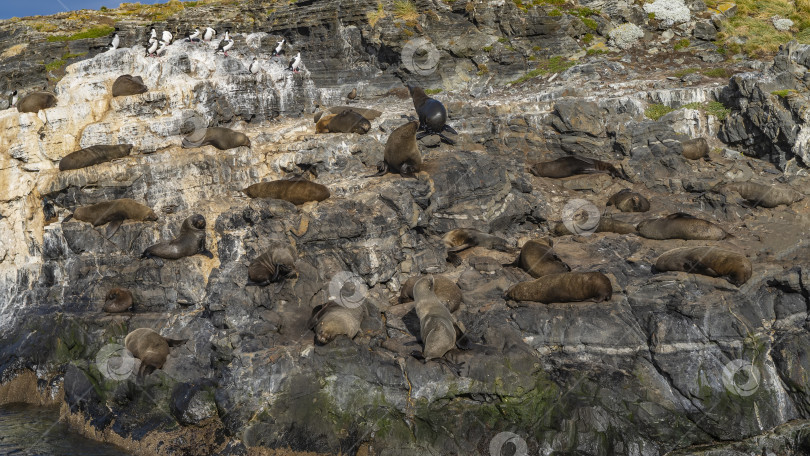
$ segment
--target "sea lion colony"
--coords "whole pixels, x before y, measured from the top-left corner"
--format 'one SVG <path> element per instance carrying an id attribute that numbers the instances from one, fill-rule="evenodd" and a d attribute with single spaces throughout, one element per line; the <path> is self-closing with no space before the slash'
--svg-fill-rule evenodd
<path id="1" fill-rule="evenodd" d="M 504 294 L 519 305 L 535 302 L 609 301 L 615 291 L 609 278 L 601 272 L 576 270 L 554 252 L 551 239 L 527 240 L 512 265 L 527 271 L 534 279 L 513 285 Z M 421 324 L 420 337 L 424 345 L 423 355 L 426 360 L 442 357 L 456 345 L 457 326 L 452 315 L 462 304 L 461 291 L 451 278 L 440 276 L 413 277 L 402 285 L 402 299 L 413 299 Z M 412 178 L 423 171 L 423 159 L 417 140 L 434 133 L 448 144 L 456 144 L 444 132 L 457 133 L 447 123 L 447 111 L 440 101 L 426 96 L 422 88 L 408 86 L 418 119 L 406 122 L 392 131 L 387 140 L 378 173 L 367 177 L 380 177 L 390 170 Z M 654 239 L 718 240 L 728 238 L 728 232 L 716 224 L 689 214 L 677 213 L 646 220 L 636 225 L 603 216 L 587 232 L 608 232 Z M 655 264 L 656 272 L 680 271 L 725 278 L 739 287 L 751 277 L 751 262 L 738 252 L 697 247 L 664 252 Z M 367 311 L 366 305 L 351 308 L 327 301 L 312 312 L 309 325 L 319 343 L 328 343 L 341 334 L 353 339 L 361 331 L 361 323 Z M 284 241 L 271 241 L 246 269 L 245 277 L 249 284 L 262 286 L 291 279 L 295 276 L 296 249 Z M 199 254 L 214 258 L 206 246 L 206 219 L 198 213 L 186 217 L 175 239 L 154 244 L 143 252 L 144 262 L 151 258 L 175 260 Z M 253 183 L 243 190 L 248 197 L 283 199 L 297 205 L 325 200 L 332 195 L 327 187 L 299 176 L 268 182 Z M 530 165 L 530 173 L 545 179 L 562 179 L 577 175 L 601 173 L 633 183 L 623 167 L 588 157 L 572 155 Z M 74 217 L 97 226 L 108 223 L 117 228 L 125 219 L 141 222 L 159 220 L 150 207 L 128 199 L 101 202 L 76 209 Z M 317 113 L 314 118 L 316 133 L 365 134 L 382 112 L 373 109 L 338 106 Z M 161 367 L 169 353 L 170 342 L 151 330 L 139 327 L 128 335 L 125 344 L 142 362 L 139 376 Z M 458 253 L 473 246 L 513 253 L 517 251 L 508 240 L 469 228 L 448 231 L 442 238 L 450 263 L 458 265 L 462 260 Z M 735 192 L 754 206 L 772 207 L 801 200 L 803 196 L 789 189 L 774 189 L 752 182 L 724 184 L 712 190 L 723 193 Z M 75 152 L 60 160 L 60 171 L 74 170 L 128 157 L 133 146 L 99 144 Z M 254 146 L 244 133 L 221 127 L 210 127 L 182 138 L 182 148 L 192 148 L 210 145 L 222 150 Z M 607 203 L 624 212 L 647 212 L 651 203 L 640 193 L 625 189 L 613 195 Z M 55 95 L 45 92 L 35 92 L 21 98 L 17 106 L 20 112 L 35 112 L 55 106 L 59 102 Z M 122 75 L 112 85 L 111 96 L 133 96 L 149 91 L 140 76 Z M 123 312 L 133 307 L 133 293 L 127 289 L 112 288 L 106 296 L 103 310 L 110 313 Z M 683 142 L 683 156 L 694 161 L 706 156 L 708 147 L 704 138 Z M 569 224 L 561 221 L 548 230 L 556 236 L 571 235 Z M 295 72 L 300 65 L 300 53 L 291 66 Z M 234 45 L 226 33 L 224 47 Z M 251 74 L 261 70 L 251 64 Z M 172 43 L 162 40 L 163 48 Z M 116 234 L 113 228 L 106 237 Z M 150 39 L 149 49 L 156 43 Z"/>

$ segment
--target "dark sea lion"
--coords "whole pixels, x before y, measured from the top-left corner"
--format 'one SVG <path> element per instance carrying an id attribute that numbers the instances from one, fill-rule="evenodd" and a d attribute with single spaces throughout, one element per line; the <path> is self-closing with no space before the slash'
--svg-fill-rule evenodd
<path id="1" fill-rule="evenodd" d="M 416 140 L 416 132 L 419 125 L 417 121 L 411 121 L 399 127 L 392 132 L 387 141 L 384 152 L 384 160 L 378 166 L 378 173 L 367 177 L 371 177 L 380 176 L 388 172 L 397 172 L 404 176 L 411 176 L 420 170 L 422 164 L 422 160 Z"/>
<path id="2" fill-rule="evenodd" d="M 603 161 L 577 156 L 566 156 L 551 161 L 535 163 L 530 169 L 530 172 L 537 177 L 562 178 L 583 174 L 606 173 L 619 178 L 630 181 L 625 172 L 616 168 L 611 164 Z"/>
<path id="3" fill-rule="evenodd" d="M 453 317 L 448 309 L 441 301 L 433 290 L 434 284 L 433 276 L 420 278 L 413 286 L 413 292 L 415 304 L 415 310 L 420 322 L 420 337 L 423 343 L 423 357 L 426 361 L 432 359 L 441 358 L 450 350 L 456 346 L 457 332 Z"/>
<path id="4" fill-rule="evenodd" d="M 148 91 L 148 89 L 144 83 L 141 76 L 134 76 L 127 74 L 118 77 L 113 84 L 112 89 L 112 95 L 113 97 L 134 95 L 144 93 Z"/>
<path id="5" fill-rule="evenodd" d="M 610 197 L 607 203 L 607 206 L 613 205 L 621 211 L 624 212 L 645 212 L 650 210 L 650 202 L 642 195 L 627 189 L 623 189 Z"/>
<path id="6" fill-rule="evenodd" d="M 370 122 L 374 120 L 382 115 L 382 111 L 368 108 L 364 108 L 347 106 L 335 106 L 315 113 L 313 118 L 316 123 L 324 116 L 328 114 L 338 114 L 346 110 L 352 111 L 362 116 Z"/>
<path id="7" fill-rule="evenodd" d="M 120 144 L 118 145 L 97 145 L 75 151 L 61 159 L 59 165 L 60 171 L 78 169 L 110 161 L 114 159 L 121 158 L 129 155 L 133 146 L 130 144 Z"/>
<path id="8" fill-rule="evenodd" d="M 193 148 L 211 145 L 220 150 L 226 150 L 242 146 L 251 147 L 251 142 L 247 135 L 224 127 L 210 127 L 206 129 L 204 134 L 201 132 L 195 132 L 183 139 L 181 144 L 183 148 Z"/>
<path id="9" fill-rule="evenodd" d="M 124 344 L 126 348 L 133 356 L 142 361 L 137 374 L 139 379 L 150 374 L 156 369 L 162 368 L 169 354 L 169 348 L 181 344 L 186 341 L 169 339 L 165 338 L 158 333 L 151 329 L 145 328 L 139 328 L 132 331 L 125 337 Z"/>
<path id="10" fill-rule="evenodd" d="M 462 292 L 456 283 L 452 280 L 442 275 L 433 275 L 434 284 L 433 285 L 433 291 L 442 303 L 447 307 L 450 312 L 455 312 L 459 308 L 462 301 Z M 426 276 L 415 276 L 409 278 L 402 284 L 400 292 L 400 302 L 408 302 L 414 300 L 413 288 L 416 282 Z"/>
<path id="11" fill-rule="evenodd" d="M 637 225 L 638 234 L 646 238 L 662 240 L 667 239 L 700 240 L 720 240 L 730 236 L 729 234 L 720 227 L 713 223 L 684 213 L 676 213 L 661 218 L 644 220 Z"/>
<path id="12" fill-rule="evenodd" d="M 56 106 L 57 102 L 57 98 L 54 94 L 47 92 L 39 91 L 37 92 L 33 92 L 26 95 L 19 99 L 17 106 L 18 111 L 22 113 L 35 113 L 42 109 L 50 108 Z"/>
<path id="13" fill-rule="evenodd" d="M 148 207 L 131 199 L 124 198 L 81 207 L 77 208 L 72 215 L 73 218 L 93 224 L 93 226 L 98 226 L 109 223 L 106 235 L 109 239 L 117 230 L 125 219 L 139 221 L 155 221 L 158 219 L 156 214 Z"/>
<path id="14" fill-rule="evenodd" d="M 570 267 L 559 258 L 555 254 L 552 249 L 553 244 L 551 240 L 547 238 L 530 240 L 525 243 L 521 249 L 520 254 L 515 264 L 535 278 L 553 274 L 566 272 L 570 271 Z"/>
<path id="15" fill-rule="evenodd" d="M 352 133 L 365 134 L 370 130 L 371 124 L 366 118 L 354 111 L 347 109 L 336 115 L 327 115 L 321 118 L 316 125 L 316 131 L 319 133 L 329 132 L 330 133 Z"/>
<path id="16" fill-rule="evenodd" d="M 366 311 L 365 304 L 361 304 L 355 307 L 345 307 L 331 301 L 323 305 L 315 308 L 309 322 L 309 327 L 314 329 L 317 341 L 322 344 L 326 344 L 330 342 L 339 335 L 345 335 L 351 339 L 355 337 L 360 330 L 361 324 Z"/>
<path id="17" fill-rule="evenodd" d="M 133 303 L 133 297 L 130 291 L 120 288 L 113 288 L 107 293 L 102 310 L 109 313 L 118 313 L 123 312 L 131 308 Z"/>
<path id="18" fill-rule="evenodd" d="M 254 260 L 248 267 L 248 276 L 250 281 L 257 285 L 262 286 L 285 279 L 295 272 L 295 260 L 297 257 L 297 253 L 293 247 L 288 242 L 278 241 L 270 241 L 268 248 L 265 252 Z"/>
<path id="19" fill-rule="evenodd" d="M 804 195 L 790 188 L 777 185 L 765 185 L 748 181 L 750 182 L 736 182 L 719 185 L 714 190 L 722 193 L 735 192 L 737 193 L 754 207 L 759 206 L 767 208 L 772 208 L 781 205 L 789 205 L 793 203 L 804 199 Z"/>
<path id="20" fill-rule="evenodd" d="M 507 291 L 507 296 L 516 301 L 532 301 L 545 303 L 568 302 L 591 300 L 598 302 L 610 300 L 612 295 L 612 287 L 610 281 L 604 274 L 597 272 L 567 272 L 563 273 L 547 275 L 534 280 L 516 284 Z"/>
<path id="21" fill-rule="evenodd" d="M 686 158 L 692 160 L 696 160 L 709 155 L 709 146 L 707 140 L 702 137 L 683 141 L 681 142 L 682 148 L 682 155 Z"/>
<path id="22" fill-rule="evenodd" d="M 704 247 L 685 247 L 673 249 L 666 252 L 659 257 L 655 264 L 655 271 L 681 271 L 716 277 L 722 277 L 738 287 L 749 280 L 752 274 L 752 266 L 749 259 L 738 253 L 709 246 Z"/>
<path id="23" fill-rule="evenodd" d="M 627 234 L 636 233 L 636 227 L 630 223 L 624 222 L 609 217 L 601 216 L 594 232 L 611 232 L 619 234 Z M 553 228 L 552 231 L 555 236 L 560 236 L 574 234 L 566 227 L 564 222 L 557 222 Z"/>
<path id="24" fill-rule="evenodd" d="M 447 111 L 443 104 L 437 100 L 427 96 L 422 88 L 408 85 L 408 89 L 413 101 L 419 120 L 419 129 L 422 131 L 416 139 L 420 139 L 425 136 L 435 134 L 439 135 L 441 140 L 453 146 L 455 142 L 443 134 L 444 131 L 448 131 L 454 134 L 458 134 L 453 128 L 446 124 L 447 118 Z"/>
<path id="25" fill-rule="evenodd" d="M 322 201 L 330 197 L 330 191 L 326 186 L 301 178 L 292 178 L 288 179 L 253 184 L 242 191 L 248 196 L 252 198 L 269 198 L 285 200 L 297 205 L 312 201 Z"/>
<path id="26" fill-rule="evenodd" d="M 142 255 L 143 258 L 149 258 L 156 257 L 166 259 L 179 259 L 185 257 L 194 255 L 199 253 L 213 259 L 213 255 L 206 247 L 205 231 L 206 223 L 205 218 L 199 214 L 195 214 L 184 220 L 180 230 L 180 234 L 172 241 L 159 243 L 147 248 Z"/>

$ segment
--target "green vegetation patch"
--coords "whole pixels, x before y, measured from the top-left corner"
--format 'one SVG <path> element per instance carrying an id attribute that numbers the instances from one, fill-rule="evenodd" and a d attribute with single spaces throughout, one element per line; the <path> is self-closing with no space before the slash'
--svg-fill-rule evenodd
<path id="1" fill-rule="evenodd" d="M 565 57 L 560 56 L 556 56 L 540 62 L 537 68 L 528 72 L 528 73 L 509 83 L 512 84 L 521 83 L 538 76 L 543 75 L 562 72 L 575 65 L 576 61 L 567 60 Z"/>
<path id="2" fill-rule="evenodd" d="M 764 58 L 775 54 L 781 45 L 793 39 L 805 44 L 810 44 L 810 0 L 734 0 L 738 10 L 734 16 L 723 21 L 721 25 L 721 32 L 718 37 L 718 43 L 734 55 L 741 52 L 753 58 Z M 772 22 L 773 16 L 778 16 L 792 20 L 795 24 L 789 31 L 776 30 Z M 719 0 L 706 0 L 706 5 L 710 8 L 718 8 L 726 1 Z M 733 50 L 729 45 L 736 45 L 740 50 Z M 741 45 L 735 42 L 740 39 L 745 42 Z"/>
<path id="3" fill-rule="evenodd" d="M 425 93 L 429 95 L 441 93 L 444 90 L 440 88 L 436 88 L 438 89 L 427 89 L 426 88 Z"/>
<path id="4" fill-rule="evenodd" d="M 115 28 L 110 26 L 105 26 L 88 29 L 72 35 L 56 35 L 47 37 L 47 41 L 51 42 L 66 41 L 73 41 L 83 39 L 89 39 L 107 36 L 114 32 Z"/>
<path id="5" fill-rule="evenodd" d="M 705 109 L 708 115 L 712 115 L 716 117 L 720 120 L 724 120 L 730 113 L 730 109 L 729 109 L 720 102 L 716 101 L 711 101 L 706 104 Z"/>
<path id="6" fill-rule="evenodd" d="M 676 77 L 681 78 L 687 75 L 696 73 L 697 72 L 701 70 L 698 68 L 685 68 L 687 69 L 682 69 L 672 74 Z"/>
<path id="7" fill-rule="evenodd" d="M 587 56 L 594 56 L 608 53 L 608 51 L 604 49 L 589 49 L 585 52 Z"/>
<path id="8" fill-rule="evenodd" d="M 784 89 L 786 90 L 782 90 L 772 91 L 771 94 L 778 96 L 782 98 L 787 98 L 793 90 Z"/>
<path id="9" fill-rule="evenodd" d="M 668 106 L 661 104 L 651 104 L 645 111 L 645 116 L 651 119 L 656 121 L 665 115 L 675 110 Z"/>
<path id="10" fill-rule="evenodd" d="M 687 39 L 681 39 L 675 43 L 674 48 L 675 51 L 679 51 L 688 48 L 691 42 Z"/>
<path id="11" fill-rule="evenodd" d="M 731 76 L 731 72 L 726 68 L 718 67 L 720 68 L 715 68 L 704 70 L 701 73 L 708 77 L 717 78 L 727 78 Z"/>

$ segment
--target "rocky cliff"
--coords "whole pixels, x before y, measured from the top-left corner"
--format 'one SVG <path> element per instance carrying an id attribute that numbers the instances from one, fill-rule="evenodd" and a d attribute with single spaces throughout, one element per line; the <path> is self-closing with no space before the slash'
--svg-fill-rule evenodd
<path id="1" fill-rule="evenodd" d="M 687 2 L 689 21 L 669 24 L 633 3 L 582 2 L 577 8 L 502 2 L 415 2 L 415 14 L 388 3 L 301 1 L 295 3 L 227 2 L 188 7 L 157 24 L 159 29 L 208 25 L 231 29 L 236 45 L 227 58 L 206 45 L 176 42 L 163 57 L 145 57 L 148 20 L 116 20 L 125 45 L 105 52 L 102 37 L 68 42 L 89 52 L 53 75 L 28 55 L 50 56 L 43 33 L 18 22 L 3 25 L 13 39 L 34 39 L 3 68 L 11 87 L 53 87 L 59 104 L 38 113 L 0 112 L 0 400 L 25 400 L 36 388 L 41 402 L 62 401 L 65 419 L 86 435 L 121 445 L 138 454 L 271 454 L 274 449 L 331 454 L 720 454 L 806 454 L 808 447 L 808 277 L 810 198 L 769 209 L 749 204 L 736 193 L 717 193 L 716 184 L 748 180 L 808 192 L 805 105 L 810 48 L 791 42 L 771 61 L 724 61 L 710 46 L 717 15 L 700 2 Z M 570 203 L 579 201 L 604 216 L 633 223 L 681 211 L 718 223 L 733 236 L 723 241 L 651 240 L 635 234 L 600 233 L 554 237 L 554 252 L 576 271 L 598 271 L 608 276 L 614 291 L 610 301 L 527 305 L 505 299 L 504 290 L 531 277 L 511 264 L 516 255 L 478 247 L 462 252 L 459 266 L 449 262 L 441 236 L 454 228 L 473 228 L 503 237 L 512 247 L 549 234 Z M 468 350 L 452 350 L 443 362 L 420 361 L 419 323 L 412 306 L 397 301 L 404 280 L 422 273 L 443 273 L 459 284 L 464 302 L 454 316 L 465 326 Z M 392 174 L 372 178 L 390 132 L 415 113 L 405 83 L 435 88 L 459 134 L 453 147 L 430 135 L 419 142 L 425 167 L 411 179 Z M 739 288 L 720 277 L 653 270 L 658 255 L 678 246 L 717 246 L 743 253 L 753 264 L 753 276 Z M 348 283 L 367 309 L 359 335 L 319 345 L 307 323 L 312 312 Z M 356 86 L 359 96 L 353 105 L 383 110 L 368 134 L 316 134 L 310 113 L 322 106 L 346 104 L 345 95 Z M 108 239 L 103 228 L 67 217 L 78 207 L 118 198 L 132 198 L 154 209 L 157 222 L 126 222 Z M 134 375 L 138 363 L 122 351 L 123 336 L 141 326 L 186 343 L 172 349 L 165 366 L 139 382 Z M 148 246 L 177 235 L 182 221 L 195 212 L 206 217 L 207 247 L 215 254 L 158 262 L 140 257 Z M 330 189 L 330 199 L 297 206 L 281 200 L 248 198 L 241 190 L 252 184 L 303 173 Z M 248 286 L 247 267 L 274 240 L 285 240 L 297 249 L 296 277 L 264 287 Z M 599 173 L 554 179 L 530 175 L 528 165 L 572 154 L 609 161 L 629 175 L 627 181 Z M 84 146 L 133 143 L 131 156 L 82 169 L 59 172 L 59 159 Z M 182 137 L 210 126 L 226 126 L 248 134 L 252 146 L 220 151 L 211 146 L 183 149 Z M 648 213 L 623 213 L 605 203 L 623 187 L 644 194 L 652 203 Z M 132 290 L 134 309 L 121 315 L 101 312 L 105 294 L 114 286 Z M 113 99 L 111 85 L 122 74 L 142 75 L 149 92 Z M 287 58 L 270 57 L 281 36 L 305 59 L 301 73 L 286 72 Z M 682 155 L 686 139 L 707 137 L 712 149 L 706 157 L 691 161 Z M 634 45 L 612 31 L 625 22 L 637 24 L 649 35 Z M 689 53 L 668 50 L 676 36 L 694 39 Z M 257 75 L 246 69 L 255 55 L 261 64 Z"/>

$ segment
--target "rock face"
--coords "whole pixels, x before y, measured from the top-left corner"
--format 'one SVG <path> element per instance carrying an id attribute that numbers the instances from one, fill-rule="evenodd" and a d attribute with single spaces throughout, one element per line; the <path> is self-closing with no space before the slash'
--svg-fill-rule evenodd
<path id="1" fill-rule="evenodd" d="M 267 18 L 306 56 L 302 73 L 286 72 L 286 60 L 270 57 L 276 35 L 245 29 L 229 4 L 192 8 L 183 21 L 197 20 L 203 12 L 231 21 L 236 44 L 228 57 L 214 56 L 212 48 L 176 42 L 162 58 L 146 57 L 142 46 L 100 53 L 70 65 L 54 88 L 59 104 L 36 114 L 0 110 L 0 386 L 34 375 L 51 390 L 62 387 L 68 420 L 86 434 L 148 454 L 246 454 L 264 447 L 335 454 L 488 454 L 525 443 L 528 454 L 656 455 L 697 445 L 737 441 L 723 450 L 801 454 L 809 444 L 804 421 L 810 419 L 808 341 L 808 198 L 772 208 L 752 207 L 747 202 L 711 191 L 721 183 L 780 180 L 780 186 L 806 194 L 809 182 L 803 156 L 805 46 L 787 45 L 769 72 L 685 85 L 666 78 L 672 62 L 592 57 L 552 77 L 502 88 L 494 84 L 526 69 L 518 51 L 538 43 L 573 53 L 584 27 L 575 15 L 549 16 L 544 8 L 519 9 L 513 2 L 467 8 L 462 2 L 430 4 L 442 22 L 427 14 L 417 22 L 438 44 L 442 63 L 420 83 L 442 82 L 447 90 L 435 96 L 447 106 L 450 124 L 459 132 L 457 146 L 420 141 L 424 166 L 415 178 L 373 175 L 388 135 L 414 113 L 411 101 L 387 90 L 417 78 L 400 65 L 409 25 L 393 19 L 370 25 L 364 15 L 376 7 L 354 2 L 336 11 L 330 2 L 303 2 L 277 10 Z M 448 262 L 441 235 L 455 228 L 472 228 L 500 236 L 517 247 L 567 220 L 570 204 L 627 223 L 683 211 L 719 225 L 735 237 L 722 241 L 654 240 L 612 232 L 554 237 L 554 252 L 575 271 L 600 272 L 610 280 L 614 296 L 608 301 L 518 307 L 504 298 L 505 290 L 532 277 L 510 264 L 516 256 L 479 247 L 459 252 L 460 265 Z M 466 328 L 467 350 L 451 349 L 445 363 L 420 361 L 419 322 L 409 304 L 397 304 L 400 286 L 410 276 L 440 272 L 460 286 L 463 304 L 453 316 Z M 654 260 L 668 250 L 684 246 L 727 249 L 745 255 L 753 264 L 752 277 L 739 288 L 722 279 L 684 272 L 653 273 Z M 349 73 L 362 107 L 381 110 L 368 134 L 317 135 L 309 114 L 317 105 L 343 104 Z M 84 222 L 63 219 L 77 207 L 127 197 L 151 207 L 159 217 L 155 223 L 125 221 L 111 237 Z M 343 298 L 366 307 L 359 335 L 317 345 L 307 322 L 316 306 Z M 198 255 L 160 263 L 140 256 L 147 246 L 175 237 L 182 220 L 197 212 L 205 217 L 207 246 L 214 258 Z M 138 363 L 121 348 L 125 334 L 143 326 L 184 344 L 172 348 L 163 367 L 137 382 Z M 330 198 L 304 204 L 246 196 L 241 190 L 253 184 L 304 174 L 329 188 Z M 298 254 L 294 275 L 264 287 L 248 286 L 248 266 L 276 240 L 291 244 Z M 601 173 L 554 179 L 532 176 L 528 166 L 572 154 L 607 161 L 627 172 L 629 182 Z M 95 144 L 133 144 L 128 156 L 76 170 L 58 171 L 59 160 L 73 151 Z M 182 149 L 181 138 L 210 126 L 226 126 L 249 135 L 252 147 Z M 695 109 L 678 109 L 656 121 L 644 117 L 646 107 L 660 102 L 672 108 L 719 99 L 735 109 L 724 122 Z M 729 150 L 692 161 L 682 156 L 684 141 L 705 135 L 713 149 L 722 146 L 715 133 L 754 158 Z M 626 187 L 650 199 L 648 213 L 623 213 L 605 205 L 609 197 Z M 101 310 L 107 292 L 116 286 L 132 291 L 134 311 L 106 316 Z M 111 84 L 121 74 L 142 76 L 149 92 L 112 99 Z M 607 8 L 600 21 L 647 17 L 638 5 Z M 498 70 L 464 80 L 485 46 Z M 255 52 L 262 66 L 258 75 L 247 70 Z M 514 38 L 510 50 L 496 38 L 503 33 Z M 788 88 L 797 91 L 784 97 L 770 93 Z M 239 11 L 258 14 L 252 1 Z M 348 57 L 361 71 L 345 68 Z"/>

